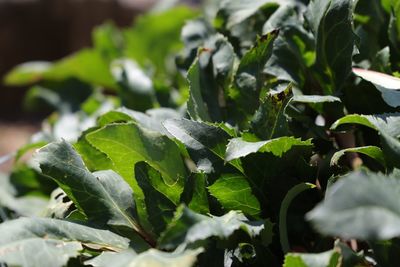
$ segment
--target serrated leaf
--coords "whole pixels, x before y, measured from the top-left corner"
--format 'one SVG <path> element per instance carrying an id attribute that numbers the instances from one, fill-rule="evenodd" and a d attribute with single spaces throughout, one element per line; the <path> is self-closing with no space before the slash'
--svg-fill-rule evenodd
<path id="1" fill-rule="evenodd" d="M 239 210 L 246 214 L 251 216 L 255 216 L 259 215 L 260 211 L 260 204 L 256 197 L 253 195 L 252 190 L 249 183 L 245 177 L 240 175 L 231 174 L 227 174 L 218 178 L 215 183 L 208 187 L 210 194 L 216 198 L 226 210 Z"/>
<path id="2" fill-rule="evenodd" d="M 136 220 L 135 207 L 132 190 L 126 182 L 117 174 L 112 171 L 103 171 L 92 174 L 88 171 L 79 155 L 73 150 L 72 146 L 64 141 L 55 143 L 51 143 L 40 150 L 36 157 L 44 174 L 49 176 L 54 179 L 79 209 L 87 216 L 89 220 L 99 224 L 108 225 L 115 227 L 127 227 L 140 233 L 140 228 Z"/>
<path id="3" fill-rule="evenodd" d="M 85 262 L 85 265 L 90 265 L 96 267 L 107 267 L 111 266 L 118 267 L 124 267 L 128 266 L 133 267 L 140 267 L 144 266 L 151 267 L 162 267 L 166 266 L 177 267 L 188 267 L 193 266 L 197 259 L 198 254 L 202 253 L 203 249 L 189 250 L 185 250 L 185 251 L 168 253 L 154 249 L 149 249 L 149 250 L 140 254 L 136 254 L 133 250 L 127 250 L 120 253 L 107 252 L 103 252 L 100 256 Z"/>
<path id="4" fill-rule="evenodd" d="M 326 93 L 331 94 L 342 87 L 351 70 L 353 49 L 355 44 L 355 36 L 352 30 L 352 11 L 353 1 L 349 0 L 312 0 L 309 5 L 306 17 L 314 34 L 316 42 L 316 66 L 321 69 L 321 74 L 326 83 L 322 85 Z"/>
<path id="5" fill-rule="evenodd" d="M 248 115 L 253 114 L 259 105 L 259 95 L 264 83 L 263 70 L 264 66 L 271 55 L 274 41 L 278 35 L 278 31 L 274 31 L 258 38 L 254 45 L 242 58 L 240 62 L 234 79 L 233 86 L 229 92 L 230 97 L 234 100 L 236 104 L 235 108 L 238 108 Z"/>
<path id="6" fill-rule="evenodd" d="M 386 103 L 390 106 L 395 108 L 400 106 L 400 79 L 386 74 L 374 71 L 355 68 L 353 68 L 353 73 L 365 80 L 371 82 L 381 93 L 382 97 Z"/>
<path id="7" fill-rule="evenodd" d="M 328 251 L 316 254 L 310 253 L 290 253 L 286 254 L 284 263 L 283 267 L 335 267 L 340 266 L 341 262 L 341 256 L 339 252 L 335 250 Z"/>
<path id="8" fill-rule="evenodd" d="M 400 180 L 394 176 L 386 176 L 382 174 L 355 172 L 343 177 L 328 190 L 324 201 L 307 214 L 307 219 L 310 220 L 321 234 L 337 236 L 347 239 L 352 238 L 364 240 L 386 240 L 400 235 L 400 206 L 398 200 L 400 196 Z"/>
<path id="9" fill-rule="evenodd" d="M 244 157 L 252 153 L 261 152 L 266 152 L 271 153 L 277 157 L 281 157 L 285 153 L 295 146 L 312 146 L 311 139 L 303 141 L 299 138 L 284 136 L 286 137 L 282 137 L 265 141 L 253 142 L 249 142 L 241 138 L 235 138 L 231 139 L 227 147 L 225 158 L 226 161 L 229 161 L 243 157 Z"/>
<path id="10" fill-rule="evenodd" d="M 374 159 L 379 162 L 382 166 L 386 165 L 384 157 L 382 150 L 378 147 L 374 146 L 362 146 L 364 147 L 359 147 L 343 149 L 337 152 L 332 156 L 331 160 L 330 165 L 337 165 L 341 157 L 345 155 L 347 153 L 359 153 L 364 154 Z"/>
<path id="11" fill-rule="evenodd" d="M 180 245 L 184 246 L 213 237 L 217 237 L 220 239 L 227 239 L 237 230 L 241 229 L 247 233 L 251 237 L 257 236 L 263 228 L 263 222 L 250 222 L 240 211 L 231 211 L 220 217 L 214 216 L 210 217 L 195 213 L 186 207 L 184 206 L 180 206 L 175 213 L 174 218 L 166 230 L 161 236 L 159 240 L 159 245 L 161 248 L 170 249 L 175 248 Z"/>

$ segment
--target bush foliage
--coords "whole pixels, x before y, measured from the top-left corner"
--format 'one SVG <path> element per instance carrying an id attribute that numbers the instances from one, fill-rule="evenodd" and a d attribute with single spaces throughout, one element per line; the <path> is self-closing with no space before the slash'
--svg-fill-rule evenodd
<path id="1" fill-rule="evenodd" d="M 93 31 L 93 47 L 82 50 L 56 62 L 32 62 L 19 65 L 4 78 L 8 85 L 31 85 L 25 101 L 27 108 L 45 107 L 53 112 L 43 123 L 43 130 L 31 138 L 31 142 L 12 155 L 16 162 L 12 172 L 0 178 L 0 261 L 8 266 L 122 266 L 282 266 L 286 267 L 371 266 L 399 266 L 400 259 L 400 78 L 400 2 L 395 0 L 224 0 L 207 2 L 200 10 L 179 7 L 154 11 L 139 18 L 131 28 L 118 29 L 110 22 Z M 19 159 L 31 149 L 39 149 L 27 163 Z"/>

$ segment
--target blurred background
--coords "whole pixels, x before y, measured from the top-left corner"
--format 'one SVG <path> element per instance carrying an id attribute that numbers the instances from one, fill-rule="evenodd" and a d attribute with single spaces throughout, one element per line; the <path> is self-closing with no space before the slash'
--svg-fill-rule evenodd
<path id="1" fill-rule="evenodd" d="M 91 46 L 91 33 L 93 28 L 107 21 L 112 21 L 119 27 L 130 26 L 138 15 L 158 6 L 171 4 L 173 2 L 183 2 L 187 4 L 194 4 L 200 1 L 143 0 L 0 0 L 0 76 L 2 80 L 5 74 L 18 64 L 29 61 L 52 61 L 57 60 L 82 48 Z M 23 97 L 27 89 L 23 87 L 6 87 L 2 81 L 0 87 L 0 157 L 14 151 L 28 140 L 31 135 L 39 129 L 41 120 L 46 115 L 26 111 L 23 107 Z M 11 164 L 1 164 L 0 171 L 7 171 Z"/>

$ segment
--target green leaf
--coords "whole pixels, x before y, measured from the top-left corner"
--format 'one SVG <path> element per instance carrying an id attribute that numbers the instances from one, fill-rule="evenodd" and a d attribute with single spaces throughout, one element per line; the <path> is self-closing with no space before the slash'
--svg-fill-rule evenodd
<path id="1" fill-rule="evenodd" d="M 386 176 L 382 174 L 355 172 L 343 177 L 328 190 L 324 201 L 307 214 L 307 219 L 311 221 L 319 232 L 323 234 L 337 236 L 347 239 L 354 238 L 364 240 L 386 240 L 400 235 L 400 206 L 398 200 L 400 196 L 400 180 L 393 175 Z"/>
<path id="2" fill-rule="evenodd" d="M 207 178 L 206 174 L 202 173 L 192 173 L 188 178 L 185 185 L 184 191 L 181 196 L 181 202 L 185 203 L 190 209 L 197 213 L 206 214 L 210 213 L 209 206 L 208 196 L 206 188 L 207 184 Z"/>
<path id="3" fill-rule="evenodd" d="M 381 93 L 382 97 L 386 103 L 390 106 L 395 108 L 400 106 L 400 79 L 396 77 L 388 75 L 383 73 L 355 68 L 353 68 L 353 73 L 365 80 L 371 82 Z"/>
<path id="4" fill-rule="evenodd" d="M 203 252 L 202 248 L 193 250 L 178 251 L 170 253 L 165 252 L 154 249 L 150 249 L 147 251 L 140 254 L 136 254 L 133 250 L 127 250 L 120 253 L 108 252 L 104 252 L 99 256 L 95 258 L 85 262 L 85 265 L 90 265 L 96 267 L 107 267 L 111 266 L 118 267 L 124 267 L 128 266 L 133 267 L 138 267 L 142 266 L 155 267 L 171 266 L 176 267 L 190 267 L 194 265 L 197 259 L 197 255 Z"/>
<path id="5" fill-rule="evenodd" d="M 243 56 L 241 60 L 234 78 L 233 87 L 229 92 L 229 94 L 236 104 L 235 109 L 237 108 L 245 112 L 245 114 L 253 114 L 259 104 L 259 97 L 260 91 L 264 84 L 263 71 L 264 66 L 271 55 L 274 41 L 278 35 L 278 31 L 274 31 L 258 38 L 253 47 Z"/>
<path id="6" fill-rule="evenodd" d="M 379 162 L 382 166 L 386 165 L 383 152 L 382 151 L 379 147 L 373 146 L 362 146 L 364 147 L 359 147 L 343 149 L 337 152 L 332 156 L 330 164 L 331 166 L 339 164 L 338 163 L 340 158 L 346 154 L 344 153 L 361 153 L 366 155 L 374 159 Z"/>
<path id="7" fill-rule="evenodd" d="M 2 238 L 0 240 L 0 247 L 15 242 L 21 242 L 34 239 L 62 241 L 77 241 L 89 247 L 96 247 L 99 249 L 106 249 L 114 251 L 119 251 L 128 248 L 129 240 L 107 230 L 102 230 L 80 224 L 56 219 L 44 218 L 20 218 L 15 220 L 11 220 L 0 224 L 0 234 Z"/>
<path id="8" fill-rule="evenodd" d="M 259 138 L 264 139 L 270 139 L 286 135 L 289 135 L 288 119 L 285 114 L 285 110 L 290 100 L 292 93 L 292 84 L 290 84 L 281 91 L 270 91 L 265 99 L 261 99 L 261 103 L 260 106 L 254 115 L 251 121 L 251 129 Z"/>
<path id="9" fill-rule="evenodd" d="M 284 263 L 283 267 L 334 267 L 341 266 L 341 256 L 339 252 L 335 250 L 332 250 L 317 254 L 307 253 L 290 253 L 286 254 Z"/>
<path id="10" fill-rule="evenodd" d="M 114 164 L 113 169 L 119 173 L 131 186 L 136 194 L 142 194 L 134 178 L 134 165 L 140 161 L 145 161 L 151 166 L 161 173 L 163 181 L 163 188 L 158 188 L 175 204 L 179 202 L 180 195 L 183 190 L 183 186 L 186 175 L 186 171 L 178 148 L 174 142 L 156 132 L 150 131 L 140 127 L 133 123 L 119 123 L 105 126 L 105 127 L 87 135 L 87 139 L 91 144 L 104 153 L 111 159 Z"/>
<path id="11" fill-rule="evenodd" d="M 264 152 L 271 153 L 277 157 L 281 157 L 285 153 L 291 149 L 296 146 L 312 146 L 311 139 L 303 141 L 299 138 L 284 136 L 286 137 L 282 137 L 265 141 L 254 142 L 250 142 L 246 141 L 242 138 L 235 138 L 231 139 L 227 147 L 225 158 L 226 161 L 230 161 L 236 159 L 244 157 L 252 153 L 260 152 Z"/>
<path id="12" fill-rule="evenodd" d="M 355 43 L 355 36 L 352 30 L 352 9 L 353 1 L 349 0 L 312 0 L 309 5 L 306 17 L 314 34 L 316 43 L 316 67 L 320 70 L 320 74 L 325 83 L 321 84 L 325 93 L 331 94 L 341 88 L 351 71 L 353 50 Z"/>
<path id="13" fill-rule="evenodd" d="M 230 174 L 226 174 L 217 179 L 215 183 L 208 187 L 210 194 L 216 198 L 226 210 L 239 210 L 248 215 L 253 216 L 258 216 L 260 212 L 260 205 L 256 197 L 252 194 L 252 190 L 249 183 L 245 177 L 240 175 Z"/>
<path id="14" fill-rule="evenodd" d="M 213 237 L 217 237 L 220 239 L 227 239 L 236 231 L 240 229 L 246 232 L 251 237 L 259 235 L 264 226 L 263 227 L 263 222 L 250 222 L 240 211 L 231 211 L 220 217 L 215 216 L 209 217 L 195 213 L 183 205 L 178 208 L 172 221 L 165 232 L 161 236 L 159 240 L 159 247 L 167 249 L 173 249 L 180 245 L 184 246 Z"/>
<path id="15" fill-rule="evenodd" d="M 141 229 L 136 220 L 135 207 L 132 190 L 124 180 L 118 175 L 111 171 L 103 171 L 92 174 L 88 171 L 79 155 L 73 150 L 72 146 L 64 141 L 56 143 L 52 143 L 42 148 L 37 155 L 37 159 L 44 174 L 49 176 L 54 179 L 79 209 L 82 212 L 87 216 L 90 221 L 101 224 L 106 224 L 117 228 L 122 227 L 126 227 L 140 233 Z"/>
<path id="16" fill-rule="evenodd" d="M 225 146 L 229 137 L 226 131 L 219 127 L 200 122 L 185 119 L 175 120 L 170 119 L 163 123 L 164 126 L 170 134 L 184 144 L 188 150 L 190 157 L 196 164 L 199 171 L 203 171 L 207 173 L 214 172 L 216 169 L 218 162 L 224 159 L 225 151 Z"/>
<path id="17" fill-rule="evenodd" d="M 65 80 L 69 78 L 75 78 L 93 85 L 103 86 L 110 89 L 116 89 L 116 84 L 110 72 L 108 63 L 97 50 L 84 49 L 57 62 L 42 75 L 45 80 L 58 81 Z"/>
<path id="18" fill-rule="evenodd" d="M 35 62 L 31 62 L 25 63 L 18 65 L 8 72 L 4 78 L 4 84 L 11 86 L 19 86 L 28 85 L 39 81 L 43 78 L 43 74 L 51 68 L 52 64 L 50 62 L 40 61 Z"/>
<path id="19" fill-rule="evenodd" d="M 61 267 L 66 265 L 70 258 L 76 258 L 83 249 L 79 242 L 67 242 L 60 240 L 48 240 L 37 238 L 33 238 L 20 241 L 11 242 L 5 245 L 0 245 L 0 264 L 4 263 L 8 266 L 35 267 L 48 266 Z"/>

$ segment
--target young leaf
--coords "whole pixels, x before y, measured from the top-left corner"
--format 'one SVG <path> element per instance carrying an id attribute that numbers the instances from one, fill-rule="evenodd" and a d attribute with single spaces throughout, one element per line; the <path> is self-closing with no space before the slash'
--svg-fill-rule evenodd
<path id="1" fill-rule="evenodd" d="M 216 198 L 226 210 L 240 210 L 244 213 L 251 216 L 255 216 L 259 215 L 260 211 L 260 205 L 256 197 L 252 194 L 252 190 L 249 183 L 244 176 L 232 174 L 227 174 L 217 179 L 215 183 L 208 187 L 210 194 Z"/>
<path id="2" fill-rule="evenodd" d="M 328 190 L 324 201 L 307 214 L 307 219 L 311 221 L 321 234 L 337 236 L 345 239 L 378 240 L 385 240 L 400 236 L 400 206 L 398 200 L 400 196 L 400 180 L 393 175 L 386 176 L 382 174 L 355 172 L 343 177 Z"/>

